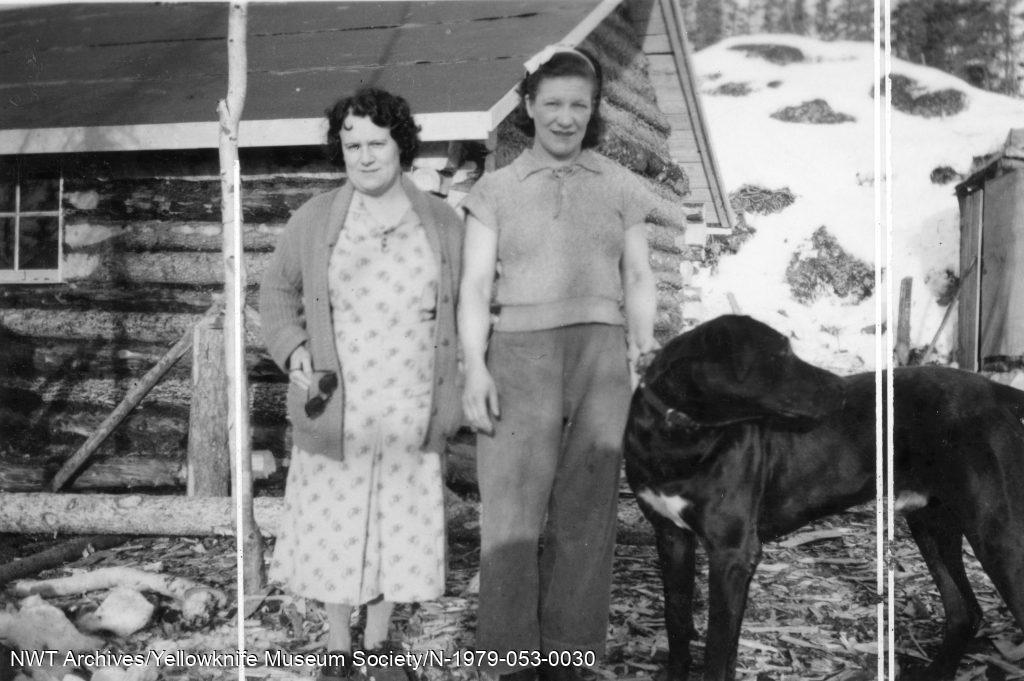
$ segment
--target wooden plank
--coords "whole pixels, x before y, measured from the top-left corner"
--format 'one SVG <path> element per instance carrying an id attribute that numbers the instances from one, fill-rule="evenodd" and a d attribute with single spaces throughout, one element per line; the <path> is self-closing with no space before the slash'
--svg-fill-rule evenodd
<path id="1" fill-rule="evenodd" d="M 647 35 L 667 35 L 667 28 L 664 17 L 658 6 L 656 0 L 648 18 L 648 22 L 644 34 Z"/>
<path id="2" fill-rule="evenodd" d="M 706 188 L 708 185 L 707 177 L 703 174 L 703 166 L 699 160 L 678 160 L 677 162 L 690 179 L 691 189 L 696 188 Z"/>
<path id="3" fill-rule="evenodd" d="M 192 397 L 190 404 L 187 457 L 189 470 L 187 484 L 189 496 L 229 496 L 231 492 L 231 456 L 228 446 L 228 396 L 224 386 L 229 386 L 225 366 L 224 330 L 219 324 L 200 324 L 194 328 L 192 363 Z"/>
<path id="4" fill-rule="evenodd" d="M 688 131 L 692 131 L 692 119 L 683 107 L 678 110 L 673 110 L 669 111 L 666 107 L 662 106 L 662 109 L 671 127 L 672 133 L 682 133 Z"/>
<path id="5" fill-rule="evenodd" d="M 691 130 L 682 130 L 671 133 L 668 142 L 671 157 L 677 164 L 686 164 L 686 171 L 691 180 L 691 184 L 709 186 L 709 182 L 704 170 L 698 145 Z"/>
<path id="6" fill-rule="evenodd" d="M 963 275 L 960 284 L 961 290 L 958 317 L 958 342 L 957 359 L 960 367 L 966 370 L 975 371 L 979 370 L 979 340 L 981 288 L 980 283 L 983 266 L 976 266 L 971 271 L 971 264 L 980 261 L 982 246 L 984 191 L 983 187 L 963 197 L 960 202 L 960 241 L 959 272 Z"/>
<path id="7" fill-rule="evenodd" d="M 704 172 L 709 178 L 711 201 L 711 209 L 709 213 L 709 223 L 731 226 L 732 215 L 721 179 L 721 176 L 706 129 L 703 124 L 704 116 L 696 76 L 692 69 L 692 53 L 684 32 L 681 14 L 682 10 L 677 0 L 658 0 L 672 47 L 672 53 L 681 88 L 687 100 L 687 107 L 693 118 L 696 138 L 704 168 Z"/>
<path id="8" fill-rule="evenodd" d="M 1008 172 L 985 181 L 981 227 L 980 285 L 978 316 L 978 353 L 982 368 L 990 357 L 1024 357 L 1024 316 L 1021 312 L 1021 305 L 1024 300 L 1024 288 L 1020 271 L 1024 265 L 1024 191 L 1024 172 Z"/>
<path id="9" fill-rule="evenodd" d="M 673 56 L 670 52 L 669 54 L 663 54 L 649 55 L 649 73 L 653 79 L 665 75 L 670 75 L 677 78 L 676 64 Z M 676 79 L 676 87 L 681 89 L 678 79 Z"/>
<path id="10" fill-rule="evenodd" d="M 642 49 L 649 57 L 653 55 L 662 55 L 671 53 L 671 48 L 668 36 L 664 34 L 653 35 L 649 34 L 643 37 Z"/>

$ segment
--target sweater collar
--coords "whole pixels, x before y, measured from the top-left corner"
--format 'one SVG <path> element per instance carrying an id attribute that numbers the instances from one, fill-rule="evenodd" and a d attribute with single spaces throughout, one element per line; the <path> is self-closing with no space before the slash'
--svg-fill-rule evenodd
<path id="1" fill-rule="evenodd" d="M 515 173 L 519 182 L 537 172 L 547 169 L 554 169 L 560 167 L 579 167 L 595 173 L 601 173 L 601 168 L 597 153 L 589 149 L 584 149 L 574 161 L 566 166 L 540 157 L 529 147 L 522 151 L 512 164 Z"/>

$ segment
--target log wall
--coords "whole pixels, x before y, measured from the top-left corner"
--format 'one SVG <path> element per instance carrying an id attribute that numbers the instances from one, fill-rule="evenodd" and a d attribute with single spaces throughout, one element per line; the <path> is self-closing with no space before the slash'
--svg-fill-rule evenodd
<path id="1" fill-rule="evenodd" d="M 30 159 L 36 166 L 49 163 L 64 176 L 64 242 L 63 283 L 43 286 L 0 285 L 0 333 L 9 353 L 0 363 L 2 378 L 0 420 L 5 439 L 0 456 L 0 489 L 27 489 L 53 473 L 111 411 L 127 391 L 202 314 L 222 290 L 220 198 L 216 151 L 172 154 L 94 154 L 62 159 Z M 180 485 L 187 442 L 191 383 L 191 353 L 175 365 L 94 456 L 90 468 L 70 488 L 93 489 L 113 474 L 130 487 Z M 338 185 L 343 176 L 323 163 L 318 148 L 289 152 L 247 150 L 242 156 L 246 265 L 251 286 L 246 298 L 255 305 L 259 277 L 291 212 L 309 198 Z M 264 353 L 257 329 L 249 328 L 247 354 L 252 383 L 253 448 L 287 451 L 283 378 Z"/>

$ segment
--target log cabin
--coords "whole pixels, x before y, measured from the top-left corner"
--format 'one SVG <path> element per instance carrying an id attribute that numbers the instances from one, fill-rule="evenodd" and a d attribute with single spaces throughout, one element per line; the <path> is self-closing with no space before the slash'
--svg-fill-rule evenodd
<path id="1" fill-rule="evenodd" d="M 0 12 L 0 252 L 0 431 L 0 492 L 38 490 L 105 418 L 137 380 L 202 316 L 223 286 L 216 106 L 227 90 L 227 5 L 219 3 L 25 5 Z M 408 98 L 422 128 L 424 148 L 411 173 L 417 183 L 457 204 L 482 170 L 509 163 L 525 141 L 506 121 L 516 102 L 515 88 L 527 62 L 551 42 L 581 45 L 601 60 L 606 80 L 602 110 L 608 126 L 600 151 L 638 175 L 658 202 L 651 219 L 652 262 L 659 280 L 658 335 L 664 340 L 694 321 L 690 277 L 702 260 L 707 239 L 731 233 L 733 221 L 704 125 L 677 0 L 462 0 L 400 3 L 304 2 L 250 4 L 247 45 L 249 86 L 239 137 L 248 299 L 254 305 L 260 273 L 292 211 L 307 199 L 342 182 L 344 176 L 324 160 L 325 108 L 361 84 L 376 84 Z M 183 484 L 192 391 L 192 359 L 187 355 L 151 390 L 67 488 L 73 490 L 176 488 Z M 253 448 L 284 458 L 290 449 L 284 404 L 285 377 L 270 363 L 251 319 L 247 347 Z"/>

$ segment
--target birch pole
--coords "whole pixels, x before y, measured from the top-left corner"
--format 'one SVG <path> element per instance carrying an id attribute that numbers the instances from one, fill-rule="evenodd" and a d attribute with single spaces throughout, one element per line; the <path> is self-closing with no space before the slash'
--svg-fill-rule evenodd
<path id="1" fill-rule="evenodd" d="M 219 145 L 222 203 L 223 256 L 225 272 L 225 289 L 226 307 L 224 329 L 227 381 L 229 393 L 228 436 L 234 471 L 233 491 L 238 524 L 236 536 L 241 540 L 241 568 L 245 593 L 252 593 L 262 588 L 264 581 L 262 541 L 254 518 L 250 448 L 247 377 L 245 362 L 245 320 L 243 312 L 246 292 L 241 205 L 241 186 L 238 153 L 238 135 L 247 87 L 247 63 L 246 44 L 247 4 L 236 1 L 229 5 L 228 38 L 228 96 L 218 103 L 220 127 Z"/>

